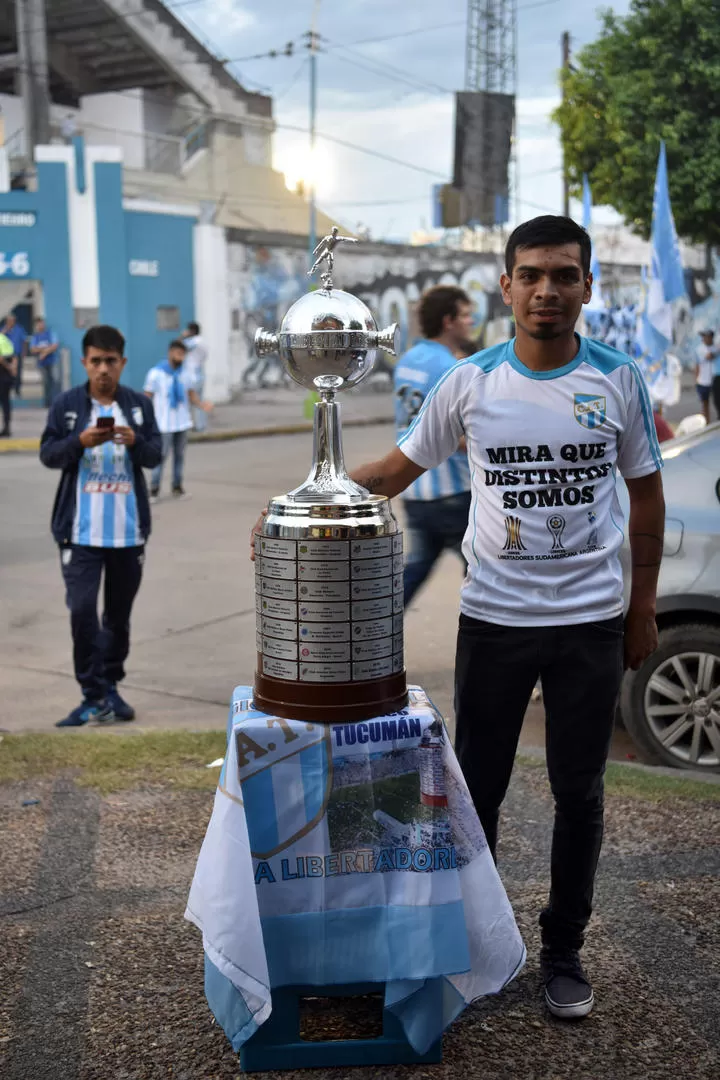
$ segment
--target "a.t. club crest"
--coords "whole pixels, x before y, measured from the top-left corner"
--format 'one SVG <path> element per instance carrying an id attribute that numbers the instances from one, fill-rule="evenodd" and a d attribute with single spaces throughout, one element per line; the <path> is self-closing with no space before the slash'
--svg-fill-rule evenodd
<path id="1" fill-rule="evenodd" d="M 606 419 L 606 400 L 605 396 L 600 396 L 576 393 L 574 397 L 574 416 L 578 423 L 585 428 L 592 429 L 600 427 Z"/>
<path id="2" fill-rule="evenodd" d="M 330 729 L 324 725 L 296 722 L 274 717 L 264 717 L 267 732 L 257 721 L 262 715 L 252 708 L 242 719 L 251 722 L 252 735 L 241 722 L 234 725 L 238 770 L 247 817 L 251 852 L 255 858 L 267 859 L 283 850 L 311 831 L 324 815 L 332 786 L 332 758 L 330 744 Z"/>

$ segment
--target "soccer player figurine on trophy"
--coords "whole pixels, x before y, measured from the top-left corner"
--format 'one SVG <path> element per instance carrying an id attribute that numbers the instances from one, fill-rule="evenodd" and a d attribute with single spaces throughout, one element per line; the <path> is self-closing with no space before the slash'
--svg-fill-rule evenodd
<path id="1" fill-rule="evenodd" d="M 289 375 L 302 386 L 318 391 L 321 399 L 315 404 L 313 463 L 306 481 L 289 493 L 273 498 L 255 540 L 257 653 L 254 699 L 256 707 L 270 715 L 317 722 L 357 721 L 389 713 L 408 704 L 403 654 L 403 570 L 402 535 L 387 498 L 370 494 L 348 477 L 343 459 L 338 391 L 356 385 L 371 372 L 379 347 L 396 354 L 396 324 L 380 332 L 370 311 L 357 297 L 333 287 L 334 247 L 345 240 L 336 228 L 316 246 L 312 274 L 326 261 L 321 288 L 300 298 L 286 314 L 278 334 L 259 329 L 254 341 L 259 356 L 278 352 Z"/>

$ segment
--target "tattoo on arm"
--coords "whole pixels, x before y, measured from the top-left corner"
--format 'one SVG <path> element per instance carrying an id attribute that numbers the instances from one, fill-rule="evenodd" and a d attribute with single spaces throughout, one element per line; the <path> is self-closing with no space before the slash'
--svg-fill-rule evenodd
<path id="1" fill-rule="evenodd" d="M 362 484 L 370 493 L 375 493 L 383 486 L 383 478 L 376 475 L 372 475 L 363 479 Z"/>

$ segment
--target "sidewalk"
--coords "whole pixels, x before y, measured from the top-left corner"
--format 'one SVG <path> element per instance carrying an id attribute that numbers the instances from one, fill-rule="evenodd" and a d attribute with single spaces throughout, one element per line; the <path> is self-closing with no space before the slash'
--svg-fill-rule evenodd
<path id="1" fill-rule="evenodd" d="M 300 387 L 266 389 L 245 391 L 233 402 L 216 406 L 209 419 L 208 433 L 191 435 L 191 441 L 221 441 L 270 434 L 284 434 L 312 430 L 311 411 L 308 406 L 308 393 Z M 390 422 L 393 418 L 393 395 L 385 385 L 370 384 L 340 395 L 343 424 L 349 426 Z M 12 420 L 13 438 L 0 440 L 0 453 L 37 450 L 47 414 L 44 409 L 23 408 L 14 410 Z"/>

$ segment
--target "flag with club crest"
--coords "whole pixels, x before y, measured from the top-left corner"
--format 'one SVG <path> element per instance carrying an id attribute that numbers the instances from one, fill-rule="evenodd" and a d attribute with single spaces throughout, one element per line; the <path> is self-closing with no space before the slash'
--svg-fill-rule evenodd
<path id="1" fill-rule="evenodd" d="M 273 987 L 342 985 L 372 982 L 384 987 L 385 1007 L 395 1014 L 412 1046 L 422 1054 L 471 1000 L 500 990 L 524 964 L 525 949 L 441 717 L 420 687 L 411 687 L 407 708 L 369 721 L 329 724 L 293 721 L 264 714 L 253 706 L 251 687 L 239 685 L 232 698 L 227 749 L 210 822 L 193 879 L 186 915 L 203 933 L 206 996 L 212 1010 L 237 1051 L 271 1014 Z"/>

